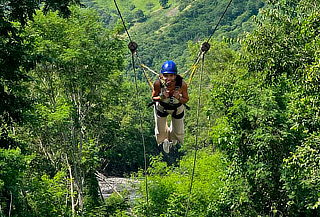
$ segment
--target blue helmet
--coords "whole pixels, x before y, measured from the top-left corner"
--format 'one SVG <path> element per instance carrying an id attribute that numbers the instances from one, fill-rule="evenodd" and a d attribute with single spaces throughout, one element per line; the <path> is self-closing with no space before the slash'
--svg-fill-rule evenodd
<path id="1" fill-rule="evenodd" d="M 167 61 L 163 64 L 160 72 L 163 74 L 177 74 L 177 67 L 174 61 L 170 60 L 168 61 Z"/>

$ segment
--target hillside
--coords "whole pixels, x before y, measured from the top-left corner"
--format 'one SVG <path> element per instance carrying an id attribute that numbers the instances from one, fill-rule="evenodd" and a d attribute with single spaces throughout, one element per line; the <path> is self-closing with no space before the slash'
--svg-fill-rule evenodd
<path id="1" fill-rule="evenodd" d="M 215 25 L 228 4 L 229 0 L 211 1 L 199 0 L 195 1 L 185 0 L 175 0 L 170 1 L 165 8 L 160 7 L 159 1 L 140 1 L 136 0 L 124 1 L 119 0 L 118 4 L 129 27 L 129 31 L 133 38 L 139 45 L 139 49 L 140 55 L 146 64 L 153 67 L 159 68 L 162 62 L 167 59 L 173 59 L 183 66 L 188 62 L 188 55 L 187 42 L 192 41 L 196 42 L 206 39 L 212 32 Z M 250 17 L 257 14 L 260 8 L 264 5 L 261 0 L 254 1 L 250 0 L 245 2 L 238 0 L 234 0 L 227 12 L 214 36 L 215 39 L 232 38 L 237 38 L 242 32 L 251 31 L 252 25 L 250 21 Z M 86 4 L 97 9 L 103 15 L 105 23 L 110 26 L 114 26 L 119 17 L 112 1 L 91 0 Z"/>
<path id="2" fill-rule="evenodd" d="M 141 217 L 162 216 L 170 217 L 227 216 L 270 216 L 311 217 L 320 216 L 320 48 L 320 0 L 268 0 L 252 23 L 250 18 L 262 4 L 248 0 L 244 3 L 235 0 L 211 42 L 211 47 L 195 72 L 192 83 L 188 82 L 187 93 L 172 95 L 181 103 L 188 101 L 189 110 L 178 104 L 176 111 L 161 120 L 173 123 L 168 131 L 164 125 L 162 132 L 168 132 L 162 144 L 155 139 L 159 131 L 159 117 L 169 112 L 165 100 L 159 113 L 146 105 L 150 102 L 150 89 L 144 81 L 132 78 L 127 66 L 130 59 L 126 41 L 111 0 L 87 1 L 87 5 L 99 10 L 102 17 L 94 10 L 74 4 L 83 0 L 48 0 L 28 1 L 6 0 L 0 7 L 0 206 L 0 217 L 57 217 L 137 216 Z M 203 0 L 189 1 L 173 1 L 162 7 L 155 1 L 129 0 L 118 0 L 130 27 L 129 32 L 139 44 L 142 57 L 156 68 L 169 56 L 181 66 L 189 61 L 183 56 L 188 54 L 187 48 L 196 52 L 201 41 L 211 33 L 212 27 L 221 14 L 228 0 L 207 3 Z M 238 40 L 223 40 L 224 37 L 239 37 L 242 31 L 253 30 L 241 38 L 241 44 L 231 43 Z M 185 137 L 175 144 L 172 134 L 177 132 Z M 165 139 L 173 141 L 168 154 L 164 149 L 169 144 Z M 112 188 L 114 192 L 108 199 L 103 198 Z M 137 186 L 137 191 L 132 195 L 131 186 Z M 120 193 L 124 184 L 129 187 Z M 182 120 L 185 127 L 181 133 Z"/>

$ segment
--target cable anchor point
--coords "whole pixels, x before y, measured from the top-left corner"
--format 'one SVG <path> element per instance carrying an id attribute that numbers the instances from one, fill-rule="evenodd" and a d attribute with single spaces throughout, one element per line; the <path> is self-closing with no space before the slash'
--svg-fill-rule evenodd
<path id="1" fill-rule="evenodd" d="M 201 47 L 201 51 L 205 53 L 208 51 L 209 51 L 210 47 L 210 44 L 208 42 L 204 42 Z"/>
<path id="2" fill-rule="evenodd" d="M 130 41 L 128 45 L 128 47 L 132 54 L 134 54 L 136 51 L 138 47 L 138 44 L 136 42 Z"/>

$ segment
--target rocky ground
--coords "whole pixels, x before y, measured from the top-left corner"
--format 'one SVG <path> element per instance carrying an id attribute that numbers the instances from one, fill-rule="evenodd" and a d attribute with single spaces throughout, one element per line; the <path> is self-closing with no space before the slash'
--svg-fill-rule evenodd
<path id="1" fill-rule="evenodd" d="M 109 196 L 114 193 L 117 194 L 122 197 L 122 193 L 125 191 L 127 194 L 129 199 L 132 200 L 137 197 L 137 192 L 139 181 L 131 178 L 111 177 L 106 177 L 106 176 L 102 174 L 97 172 L 96 175 L 98 179 L 102 197 L 105 198 L 111 197 Z"/>

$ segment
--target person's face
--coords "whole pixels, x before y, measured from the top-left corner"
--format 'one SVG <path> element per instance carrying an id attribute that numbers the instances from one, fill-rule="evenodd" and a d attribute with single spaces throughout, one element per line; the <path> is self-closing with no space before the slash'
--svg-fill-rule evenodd
<path id="1" fill-rule="evenodd" d="M 171 83 L 175 81 L 176 75 L 174 74 L 163 74 L 163 78 L 165 82 L 169 87 Z"/>

